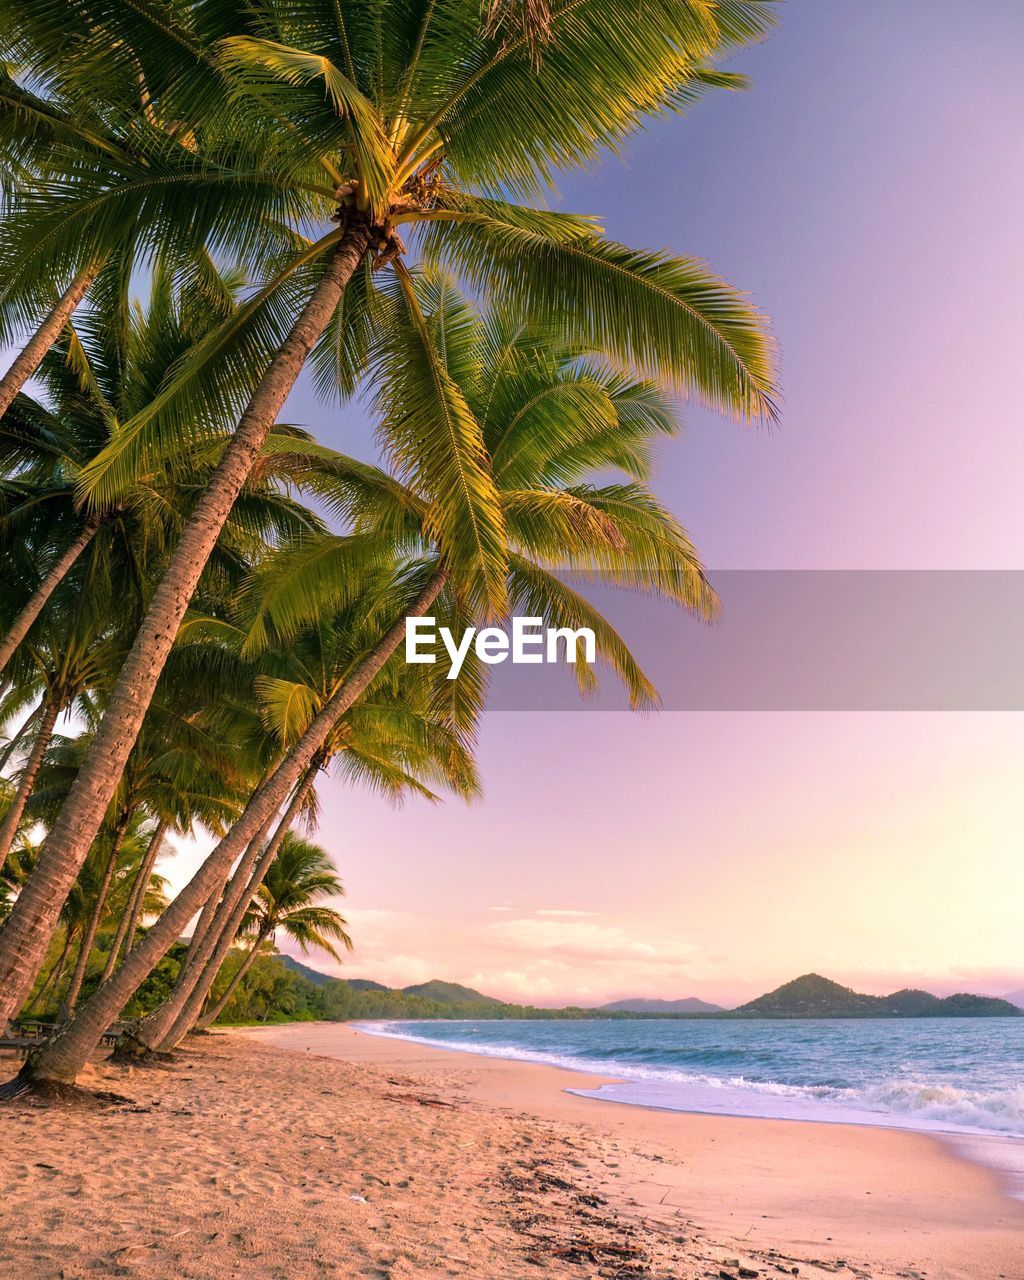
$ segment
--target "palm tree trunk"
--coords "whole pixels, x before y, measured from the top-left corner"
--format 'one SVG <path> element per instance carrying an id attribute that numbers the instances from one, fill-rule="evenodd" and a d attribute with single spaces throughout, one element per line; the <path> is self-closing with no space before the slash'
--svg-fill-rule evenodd
<path id="1" fill-rule="evenodd" d="M 165 822 L 160 822 L 148 845 L 135 878 L 127 907 L 120 920 L 100 981 L 104 982 L 109 978 L 117 963 L 125 939 L 133 925 L 136 910 L 141 911 L 152 868 L 167 825 Z"/>
<path id="2" fill-rule="evenodd" d="M 4 769 L 19 747 L 23 738 L 27 737 L 34 726 L 33 723 L 34 715 L 28 715 L 16 731 L 8 740 L 0 753 L 0 772 Z M 4 697 L 10 685 L 10 681 L 0 682 L 0 700 Z"/>
<path id="3" fill-rule="evenodd" d="M 137 932 L 144 913 L 145 896 L 155 863 L 163 844 L 169 826 L 169 822 L 161 821 L 152 837 L 134 886 L 128 910 L 129 923 L 124 942 L 125 955 L 129 954 L 135 945 Z"/>
<path id="4" fill-rule="evenodd" d="M 14 840 L 46 751 L 52 738 L 56 722 L 60 714 L 60 700 L 57 696 L 48 695 L 43 707 L 41 721 L 9 810 L 0 824 L 0 871 L 2 871 Z"/>
<path id="5" fill-rule="evenodd" d="M 6 634 L 0 642 L 0 672 L 2 672 L 51 596 L 94 536 L 101 522 L 98 516 L 92 515 L 85 520 L 76 536 L 55 563 L 47 572 L 17 616 Z"/>
<path id="6" fill-rule="evenodd" d="M 76 964 L 68 991 L 63 1002 L 68 1017 L 74 1013 L 86 972 L 89 958 L 101 919 L 126 832 L 132 816 L 131 810 L 125 810 L 119 818 L 112 834 L 111 849 L 91 915 L 83 935 Z"/>
<path id="7" fill-rule="evenodd" d="M 243 916 L 278 850 L 284 835 L 298 813 L 314 781 L 318 766 L 313 764 L 296 790 L 272 838 L 267 840 L 274 815 L 270 816 L 250 845 L 226 887 L 219 905 L 205 933 L 195 948 L 191 948 L 177 983 L 163 1004 L 140 1022 L 131 1037 L 135 1051 L 141 1049 L 172 1048 L 186 1032 L 197 1015 L 227 953 L 234 941 Z M 184 1028 L 180 1035 L 175 1035 L 180 1023 Z"/>
<path id="8" fill-rule="evenodd" d="M 212 892 L 203 905 L 190 938 L 188 949 L 186 953 L 186 963 L 189 953 L 193 953 L 207 933 L 214 917 L 230 878 L 230 874 L 225 876 L 223 884 Z"/>
<path id="9" fill-rule="evenodd" d="M 89 751 L 41 851 L 37 868 L 22 890 L 0 934 L 0 1024 L 22 1001 L 38 972 L 62 906 L 76 878 L 103 819 L 138 733 L 183 617 L 224 524 L 311 349 L 333 316 L 348 282 L 367 253 L 371 232 L 367 220 L 352 221 L 333 253 L 320 280 L 250 400 L 234 434 L 184 530 L 153 597 Z"/>
<path id="10" fill-rule="evenodd" d="M 31 1002 L 30 1010 L 40 1010 L 43 1006 L 44 997 L 48 994 L 51 988 L 55 986 L 63 975 L 65 963 L 70 952 L 74 936 L 72 930 L 68 929 L 62 949 L 37 993 Z"/>
<path id="11" fill-rule="evenodd" d="M 196 1022 L 197 1028 L 206 1028 L 214 1023 L 226 1006 L 240 983 L 255 961 L 265 938 L 261 932 L 257 937 L 242 963 L 229 982 L 223 994 L 213 1007 L 205 1013 Z"/>
<path id="12" fill-rule="evenodd" d="M 162 1004 L 143 1018 L 118 1047 L 120 1055 L 131 1056 L 154 1050 L 160 1046 L 177 1019 L 182 1007 L 201 978 L 231 914 L 250 879 L 255 863 L 273 825 L 275 814 L 271 813 L 249 845 L 231 876 L 227 876 L 220 893 L 214 892 L 208 901 L 215 903 L 216 909 L 202 935 L 191 943 L 174 986 Z"/>
<path id="13" fill-rule="evenodd" d="M 91 264 L 80 271 L 47 315 L 38 329 L 14 361 L 0 383 L 0 418 L 5 413 L 27 380 L 33 375 L 49 349 L 57 339 L 98 274 L 100 264 Z"/>
<path id="14" fill-rule="evenodd" d="M 254 793 L 242 815 L 118 970 L 84 1004 L 73 1021 L 28 1060 L 8 1094 L 41 1082 L 73 1083 L 109 1025 L 171 946 L 233 862 L 261 828 L 268 812 L 274 813 L 295 786 L 342 716 L 353 706 L 405 638 L 405 618 L 425 615 L 447 582 L 447 572 L 439 569 L 406 614 L 398 620 L 325 705 L 275 771 Z"/>
<path id="15" fill-rule="evenodd" d="M 235 940 L 245 914 L 277 855 L 285 836 L 292 826 L 313 786 L 320 764 L 314 760 L 296 791 L 272 838 L 234 899 L 234 905 L 219 931 L 211 929 L 216 941 L 205 967 L 183 1000 L 177 1002 L 179 1011 L 172 1024 L 158 1044 L 163 1051 L 171 1050 L 183 1039 L 201 1013 L 203 1005 Z"/>
<path id="16" fill-rule="evenodd" d="M 230 869 L 224 875 L 222 883 L 212 892 L 204 903 L 190 938 L 182 972 L 190 963 L 215 918 L 231 876 Z M 256 840 L 250 843 L 250 847 L 241 861 L 250 854 L 254 860 L 259 847 L 267 832 L 262 830 Z M 265 781 L 273 774 L 273 766 L 263 776 L 261 781 Z"/>

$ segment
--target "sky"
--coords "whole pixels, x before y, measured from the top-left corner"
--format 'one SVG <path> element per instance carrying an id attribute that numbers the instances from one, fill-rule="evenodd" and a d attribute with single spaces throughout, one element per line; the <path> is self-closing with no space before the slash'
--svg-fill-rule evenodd
<path id="1" fill-rule="evenodd" d="M 563 182 L 560 207 L 601 214 L 609 234 L 627 243 L 702 256 L 770 313 L 781 350 L 784 412 L 776 430 L 750 431 L 687 407 L 683 437 L 662 448 L 654 487 L 684 522 L 711 569 L 1024 569 L 1024 433 L 1020 429 L 1024 184 L 1024 8 L 1015 0 L 968 6 L 948 0 L 787 0 L 774 38 L 733 63 L 753 78 L 749 92 L 711 96 L 687 117 L 661 120 L 627 145 L 624 156 Z M 668 711 L 651 717 L 568 711 L 489 712 L 480 739 L 484 799 L 471 807 L 410 801 L 400 810 L 334 781 L 323 785 L 319 842 L 331 852 L 348 888 L 344 906 L 357 947 L 341 971 L 323 957 L 310 958 L 321 969 L 401 985 L 437 977 L 466 983 L 496 996 L 545 1004 L 696 995 L 730 1005 L 812 969 L 872 993 L 909 985 L 1000 993 L 1024 986 L 1019 918 L 1024 895 L 1023 714 L 1010 712 Z M 366 421 L 358 409 L 323 408 L 302 384 L 286 411 L 337 448 L 372 456 Z"/>

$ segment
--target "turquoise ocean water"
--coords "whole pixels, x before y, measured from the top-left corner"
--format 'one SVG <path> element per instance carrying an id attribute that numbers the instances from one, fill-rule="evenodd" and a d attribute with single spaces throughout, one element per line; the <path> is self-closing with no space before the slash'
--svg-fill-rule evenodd
<path id="1" fill-rule="evenodd" d="M 672 1110 L 889 1126 L 960 1135 L 999 1135 L 1024 1141 L 1024 1019 L 961 1019 L 738 1021 L 641 1020 L 603 1021 L 468 1021 L 381 1023 L 363 1029 L 447 1048 L 506 1058 L 536 1061 L 615 1079 L 599 1088 L 573 1091 L 622 1103 Z"/>

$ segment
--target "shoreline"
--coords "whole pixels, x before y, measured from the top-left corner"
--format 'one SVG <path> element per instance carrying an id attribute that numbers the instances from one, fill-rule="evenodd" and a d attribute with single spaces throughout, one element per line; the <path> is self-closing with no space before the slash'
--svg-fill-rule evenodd
<path id="1" fill-rule="evenodd" d="M 601 1190 L 620 1208 L 665 1228 L 682 1208 L 712 1236 L 781 1251 L 813 1250 L 840 1259 L 863 1258 L 864 1275 L 923 1274 L 978 1280 L 1014 1275 L 1024 1250 L 1024 1204 L 1009 1195 L 1004 1174 L 966 1158 L 940 1135 L 896 1128 L 657 1110 L 565 1091 L 599 1086 L 613 1079 L 544 1064 L 459 1051 L 357 1029 L 353 1024 L 293 1024 L 244 1032 L 261 1043 L 356 1064 L 415 1071 L 477 1103 L 501 1112 L 570 1126 L 628 1154 L 619 1171 L 603 1181 Z"/>
<path id="2" fill-rule="evenodd" d="M 770 1120 L 798 1124 L 840 1125 L 858 1128 L 874 1128 L 921 1134 L 939 1139 L 955 1148 L 992 1143 L 995 1149 L 1005 1145 L 1020 1152 L 1018 1161 L 989 1160 L 971 1155 L 964 1158 L 990 1169 L 1006 1172 L 1006 1191 L 1015 1199 L 1024 1199 L 1024 1136 L 971 1126 L 945 1127 L 938 1121 L 930 1123 L 902 1123 L 898 1113 L 870 1112 L 851 1108 L 847 1116 L 836 1106 L 829 1114 L 805 1115 L 681 1106 L 660 1105 L 646 1098 L 617 1097 L 603 1091 L 611 1087 L 637 1085 L 637 1078 L 622 1074 L 598 1073 L 569 1061 L 547 1060 L 543 1057 L 486 1052 L 473 1046 L 439 1042 L 428 1038 L 376 1029 L 391 1024 L 381 1020 L 373 1022 L 352 1022 L 345 1024 L 362 1034 L 401 1041 L 444 1052 L 525 1063 L 592 1077 L 599 1076 L 601 1084 L 592 1089 L 566 1088 L 569 1093 L 603 1102 L 672 1114 L 719 1116 L 732 1119 Z"/>
<path id="3" fill-rule="evenodd" d="M 444 1044 L 424 1038 L 375 1029 L 389 1024 L 379 1022 L 346 1024 L 363 1035 L 408 1043 L 439 1052 L 516 1062 L 591 1077 L 588 1088 L 563 1085 L 564 1091 L 571 1095 L 619 1107 L 630 1107 L 661 1114 L 717 1117 L 728 1119 L 847 1127 L 858 1129 L 878 1129 L 890 1132 L 916 1134 L 934 1139 L 957 1158 L 994 1174 L 1002 1193 L 1014 1201 L 1024 1202 L 1024 1137 L 962 1126 L 958 1128 L 944 1128 L 938 1123 L 931 1125 L 903 1123 L 895 1116 L 890 1120 L 873 1118 L 871 1113 L 854 1112 L 844 1118 L 836 1107 L 834 1115 L 786 1115 L 694 1107 L 660 1106 L 655 1102 L 615 1096 L 607 1090 L 636 1083 L 632 1077 L 617 1075 L 596 1075 L 583 1066 L 484 1052 L 467 1045 Z"/>

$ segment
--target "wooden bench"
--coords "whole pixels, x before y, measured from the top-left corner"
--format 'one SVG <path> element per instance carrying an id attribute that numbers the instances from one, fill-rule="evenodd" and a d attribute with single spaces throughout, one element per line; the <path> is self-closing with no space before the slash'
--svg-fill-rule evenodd
<path id="1" fill-rule="evenodd" d="M 0 1052 L 14 1052 L 20 1059 L 25 1059 L 32 1050 L 38 1047 L 48 1039 L 55 1029 L 52 1023 L 13 1023 L 13 1035 L 0 1038 Z M 102 1034 L 101 1044 L 106 1047 L 114 1047 L 123 1030 L 122 1024 L 115 1024 Z"/>
<path id="2" fill-rule="evenodd" d="M 18 1058 L 25 1059 L 31 1050 L 39 1045 L 41 1039 L 24 1036 L 16 1036 L 14 1037 L 0 1037 L 0 1052 L 7 1051 L 13 1051 Z"/>

